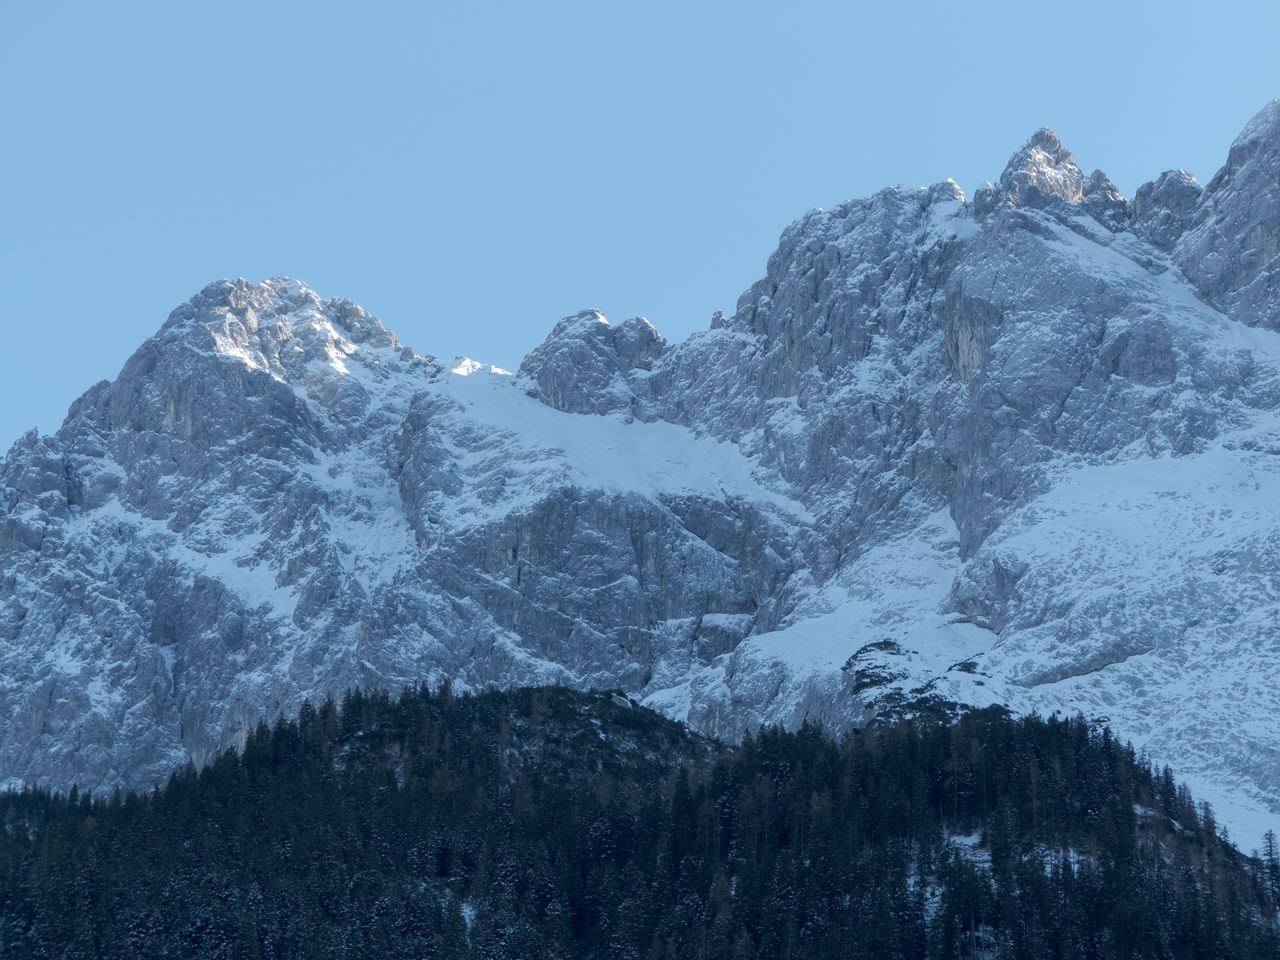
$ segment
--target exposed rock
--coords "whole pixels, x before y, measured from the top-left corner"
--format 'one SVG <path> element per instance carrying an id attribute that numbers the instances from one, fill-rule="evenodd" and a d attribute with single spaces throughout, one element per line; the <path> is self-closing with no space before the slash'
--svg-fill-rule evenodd
<path id="1" fill-rule="evenodd" d="M 1155 181 L 1149 181 L 1138 188 L 1133 201 L 1133 231 L 1162 250 L 1170 250 L 1182 235 L 1194 216 L 1201 198 L 1202 188 L 1193 176 L 1184 170 L 1163 172 Z"/>
<path id="2" fill-rule="evenodd" d="M 645 318 L 632 318 L 617 326 L 611 326 L 600 311 L 587 310 L 559 321 L 545 341 L 525 358 L 518 372 L 536 383 L 536 395 L 555 409 L 573 413 L 603 414 L 632 411 L 638 401 L 627 381 L 627 374 L 632 370 L 648 371 L 662 355 L 666 342 Z"/>
<path id="3" fill-rule="evenodd" d="M 1114 231 L 1123 230 L 1129 223 L 1131 213 L 1129 204 L 1112 181 L 1100 170 L 1094 170 L 1085 183 L 1082 196 L 1082 204 L 1098 222 Z"/>
<path id="4" fill-rule="evenodd" d="M 1179 171 L 1142 186 L 1131 205 L 1100 171 L 1086 177 L 1054 134 L 1039 130 L 971 204 L 951 181 L 920 190 L 892 189 L 803 217 L 785 230 L 762 278 L 704 332 L 671 346 L 642 318 L 611 326 L 594 310 L 563 319 L 513 376 L 468 360 L 447 366 L 404 347 L 375 317 L 290 280 L 217 282 L 177 309 L 112 382 L 90 388 L 54 437 L 23 436 L 0 465 L 0 782 L 147 786 L 190 757 L 201 763 L 260 717 L 354 685 L 394 687 L 449 678 L 460 688 L 552 681 L 616 689 L 726 738 L 766 722 L 846 725 L 944 700 L 1101 716 L 1220 804 L 1220 819 L 1249 829 L 1280 809 L 1280 691 L 1265 679 L 1280 671 L 1273 625 L 1280 613 L 1280 426 L 1280 353 L 1274 285 L 1280 139 L 1274 103 L 1237 140 L 1225 169 L 1203 190 Z"/>
<path id="5" fill-rule="evenodd" d="M 1025 145 L 1011 158 L 998 182 L 998 188 L 1006 203 L 1012 207 L 1043 205 L 1045 198 L 1054 197 L 1069 203 L 1078 203 L 1084 198 L 1085 176 L 1071 154 L 1053 132 L 1045 127 L 1035 132 Z"/>
<path id="6" fill-rule="evenodd" d="M 1255 116 L 1232 144 L 1226 165 L 1208 182 L 1191 225 L 1180 237 L 1174 254 L 1176 261 L 1208 302 L 1243 322 L 1280 330 L 1280 100 L 1274 100 Z"/>

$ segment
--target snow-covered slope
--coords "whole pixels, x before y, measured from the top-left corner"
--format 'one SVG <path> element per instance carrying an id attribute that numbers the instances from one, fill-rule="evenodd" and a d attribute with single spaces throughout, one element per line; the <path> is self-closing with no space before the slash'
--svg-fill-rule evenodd
<path id="1" fill-rule="evenodd" d="M 1280 643 L 1274 635 L 1280 579 L 1280 317 L 1277 177 L 1280 173 L 1280 102 L 1253 120 L 1206 189 L 1181 171 L 1164 174 L 1126 201 L 1100 171 L 1086 176 L 1052 132 L 1040 130 L 970 202 L 951 181 L 921 190 L 893 189 L 804 217 L 785 230 L 763 278 L 706 331 L 672 345 L 640 318 L 613 326 L 592 310 L 561 321 L 514 375 L 462 359 L 449 366 L 404 348 L 374 317 L 289 279 L 213 284 L 178 309 L 121 371 L 77 400 L 56 436 L 21 438 L 0 467 L 0 782 L 145 786 L 188 757 L 201 760 L 267 713 L 356 684 L 393 687 L 446 677 L 470 687 L 541 682 L 621 688 L 708 732 L 731 738 L 761 722 L 849 724 L 934 701 L 1101 715 L 1210 798 L 1244 843 L 1280 819 Z"/>

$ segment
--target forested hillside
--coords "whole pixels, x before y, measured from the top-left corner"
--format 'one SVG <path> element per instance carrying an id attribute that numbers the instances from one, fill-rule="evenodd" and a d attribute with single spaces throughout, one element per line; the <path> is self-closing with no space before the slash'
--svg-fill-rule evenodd
<path id="1" fill-rule="evenodd" d="M 1269 957 L 1280 956 L 1275 907 L 1280 877 L 1273 843 L 1260 860 L 1246 857 L 1216 835 L 1210 810 L 1196 805 L 1167 771 L 1153 772 L 1109 734 L 1080 720 L 1015 719 L 999 709 L 967 713 L 953 723 L 906 721 L 832 738 L 817 728 L 761 731 L 733 748 L 707 741 L 619 696 L 543 688 L 459 697 L 445 690 L 390 697 L 355 693 L 250 733 L 241 752 L 229 751 L 201 771 L 188 767 L 150 795 L 106 798 L 29 791 L 0 797 L 0 955 L 7 957 L 272 957 L 389 956 L 521 958 Z"/>

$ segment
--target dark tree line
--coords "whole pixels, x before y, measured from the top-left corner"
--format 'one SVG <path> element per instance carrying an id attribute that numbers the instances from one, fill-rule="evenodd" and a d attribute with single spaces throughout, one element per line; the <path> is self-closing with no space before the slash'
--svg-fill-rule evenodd
<path id="1" fill-rule="evenodd" d="M 7 957 L 368 957 L 605 958 L 1101 958 L 1280 957 L 1276 913 L 1280 868 L 1273 834 L 1250 859 L 1216 836 L 1208 807 L 1198 807 L 1167 770 L 1153 771 L 1109 735 L 1079 719 L 1014 719 L 1001 710 L 973 711 L 951 723 L 903 721 L 832 738 L 816 728 L 762 731 L 731 749 L 615 698 L 550 688 L 456 697 L 447 690 L 389 696 L 354 693 L 249 733 L 243 746 L 199 771 L 188 767 L 151 794 L 103 798 L 32 791 L 0 796 L 0 955 Z"/>

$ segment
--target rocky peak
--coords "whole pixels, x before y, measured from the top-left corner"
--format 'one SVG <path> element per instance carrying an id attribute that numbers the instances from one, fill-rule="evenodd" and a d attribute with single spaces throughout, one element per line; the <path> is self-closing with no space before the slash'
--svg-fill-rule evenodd
<path id="1" fill-rule="evenodd" d="M 613 345 L 617 354 L 630 369 L 652 369 L 652 363 L 661 356 L 666 346 L 666 341 L 645 317 L 635 317 L 626 320 L 614 329 Z"/>
<path id="2" fill-rule="evenodd" d="M 323 300 L 305 283 L 281 276 L 255 284 L 243 279 L 218 281 L 205 287 L 200 293 L 171 313 L 163 331 L 172 341 L 236 358 L 251 369 L 265 370 L 278 379 L 288 379 L 302 367 L 318 359 L 342 371 L 343 359 L 363 346 L 401 350 L 398 340 L 379 320 L 348 299 Z M 204 338 L 212 335 L 212 345 Z"/>
<path id="3" fill-rule="evenodd" d="M 1280 167 L 1280 98 L 1271 101 L 1254 116 L 1235 139 L 1230 149 L 1227 162 L 1208 185 L 1210 191 L 1219 190 L 1243 167 L 1256 159 L 1263 159 L 1273 171 Z"/>
<path id="4" fill-rule="evenodd" d="M 229 450 L 241 453 L 258 448 L 346 448 L 368 432 L 369 419 L 395 419 L 416 387 L 443 372 L 439 364 L 402 346 L 376 318 L 346 299 L 323 300 L 306 285 L 284 276 L 254 284 L 242 279 L 212 283 L 172 312 L 163 327 L 131 356 L 114 382 L 87 395 L 72 411 L 76 426 L 67 436 L 82 436 L 87 429 L 102 435 L 115 461 L 125 466 L 152 455 L 159 446 L 167 451 L 167 468 L 198 477 L 218 472 L 228 461 Z M 157 517 L 164 501 L 161 478 L 132 484 L 128 495 Z"/>
<path id="5" fill-rule="evenodd" d="M 256 283 L 240 278 L 233 280 L 223 279 L 210 283 L 194 296 L 172 310 L 162 330 L 189 329 L 195 325 L 216 326 L 229 322 L 246 323 L 256 328 L 260 320 L 283 315 L 303 307 L 319 307 L 322 299 L 305 284 L 286 277 L 278 277 Z"/>
<path id="6" fill-rule="evenodd" d="M 1079 203 L 1084 196 L 1085 176 L 1071 154 L 1053 132 L 1047 128 L 1039 128 L 1009 161 L 999 180 L 998 189 L 1010 207 L 1037 206 L 1045 196 L 1054 196 L 1071 203 Z"/>
<path id="7" fill-rule="evenodd" d="M 1118 188 L 1101 169 L 1095 169 L 1084 184 L 1083 193 L 1083 204 L 1094 218 L 1113 231 L 1118 231 L 1127 227 L 1130 217 L 1130 206 Z"/>
<path id="8" fill-rule="evenodd" d="M 556 409 L 568 412 L 601 414 L 630 411 L 638 401 L 627 383 L 627 374 L 634 370 L 648 371 L 663 352 L 667 342 L 648 321 L 641 317 L 631 318 L 616 326 L 610 324 L 600 310 L 588 309 L 565 318 L 557 323 L 545 341 L 525 358 L 518 373 L 534 382 L 530 393 Z"/>
<path id="9" fill-rule="evenodd" d="M 1280 330 L 1280 128 L 1280 100 L 1274 100 L 1257 113 L 1232 144 L 1226 164 L 1211 180 L 1198 199 L 1192 222 L 1176 241 L 1175 259 L 1204 299 L 1238 321 Z"/>
<path id="10" fill-rule="evenodd" d="M 321 299 L 296 281 L 220 281 L 182 306 L 113 381 L 90 389 L 55 438 L 24 437 L 0 466 L 0 782 L 146 786 L 179 762 L 209 758 L 260 717 L 356 684 L 391 689 L 448 677 L 460 687 L 553 682 L 619 689 L 727 739 L 765 723 L 854 725 L 930 692 L 944 701 L 1107 715 L 1143 748 L 1280 811 L 1280 733 L 1256 719 L 1280 715 L 1276 686 L 1240 680 L 1280 673 L 1274 638 L 1280 475 L 1274 412 L 1280 404 L 1280 343 L 1225 320 L 1202 300 L 1250 324 L 1276 317 L 1279 190 L 1273 106 L 1237 142 L 1229 172 L 1202 193 L 1187 174 L 1165 174 L 1129 206 L 1103 173 L 1084 176 L 1056 136 L 1038 131 L 999 180 L 966 205 L 952 182 L 921 190 L 892 189 L 807 215 L 785 230 L 765 274 L 711 330 L 670 347 L 643 318 L 611 326 L 597 310 L 567 316 L 523 362 L 518 382 L 461 359 L 452 374 L 407 350 L 350 301 Z M 1108 236 L 1085 217 L 1132 224 L 1133 236 Z M 1196 690 L 1176 682 L 1190 662 L 1199 671 Z M 1174 244 L 1165 256 L 1142 237 Z"/>
<path id="11" fill-rule="evenodd" d="M 1182 169 L 1163 172 L 1157 179 L 1142 184 L 1135 193 L 1133 204 L 1133 230 L 1161 249 L 1170 250 L 1193 218 L 1203 189 L 1194 176 Z"/>

